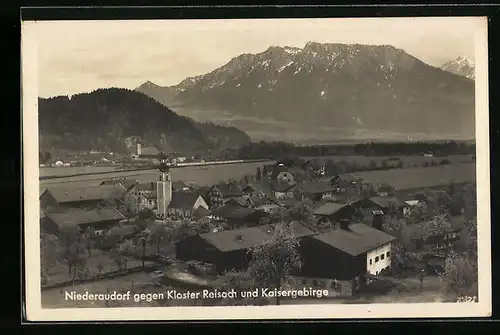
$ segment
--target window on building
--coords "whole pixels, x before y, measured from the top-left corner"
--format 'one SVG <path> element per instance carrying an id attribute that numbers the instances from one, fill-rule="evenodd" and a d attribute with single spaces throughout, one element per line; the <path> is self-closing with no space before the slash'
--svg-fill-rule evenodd
<path id="1" fill-rule="evenodd" d="M 382 254 L 381 256 L 381 260 L 384 260 L 385 258 L 385 254 Z"/>
<path id="2" fill-rule="evenodd" d="M 372 261 L 374 260 L 370 259 L 369 264 L 372 265 Z"/>
<path id="3" fill-rule="evenodd" d="M 379 260 L 379 256 L 375 257 L 375 262 L 376 264 Z"/>
<path id="4" fill-rule="evenodd" d="M 390 252 L 389 250 L 386 254 L 387 257 L 390 257 Z"/>

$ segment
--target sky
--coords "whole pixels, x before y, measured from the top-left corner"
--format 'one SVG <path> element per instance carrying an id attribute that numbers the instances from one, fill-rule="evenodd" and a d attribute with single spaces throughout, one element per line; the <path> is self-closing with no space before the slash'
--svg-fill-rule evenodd
<path id="1" fill-rule="evenodd" d="M 208 73 L 221 66 L 242 53 L 259 53 L 273 45 L 303 47 L 309 41 L 324 43 L 352 43 L 378 45 L 393 45 L 431 65 L 438 66 L 461 55 L 474 59 L 474 34 L 478 21 L 470 18 L 449 18 L 423 18 L 319 19 L 216 20 L 84 21 L 39 21 L 30 23 L 36 34 L 38 45 L 38 66 L 39 96 L 46 97 L 89 92 L 98 88 L 119 87 L 134 89 L 147 80 L 162 86 L 175 85 L 187 77 Z"/>

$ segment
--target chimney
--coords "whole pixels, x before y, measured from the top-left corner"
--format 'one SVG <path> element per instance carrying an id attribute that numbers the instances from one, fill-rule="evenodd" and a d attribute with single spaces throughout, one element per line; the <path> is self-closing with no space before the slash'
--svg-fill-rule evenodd
<path id="1" fill-rule="evenodd" d="M 374 211 L 372 212 L 373 216 L 372 223 L 372 227 L 379 230 L 382 230 L 383 216 L 384 213 L 381 211 Z"/>
<path id="2" fill-rule="evenodd" d="M 349 230 L 349 220 L 343 219 L 339 221 L 340 227 L 341 229 L 345 230 Z"/>

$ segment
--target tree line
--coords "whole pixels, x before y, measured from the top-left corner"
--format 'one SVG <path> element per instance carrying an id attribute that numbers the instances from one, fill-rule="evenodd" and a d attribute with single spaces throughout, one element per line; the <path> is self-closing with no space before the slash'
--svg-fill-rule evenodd
<path id="1" fill-rule="evenodd" d="M 351 155 L 381 156 L 400 155 L 422 155 L 427 153 L 431 153 L 435 156 L 441 156 L 475 154 L 475 144 L 462 141 L 428 142 L 394 142 L 378 143 L 374 142 L 354 144 L 297 146 L 291 143 L 281 142 L 268 142 L 260 141 L 243 147 L 235 153 L 239 159 L 274 159 L 278 157 L 285 157 L 290 155 L 305 156 Z"/>

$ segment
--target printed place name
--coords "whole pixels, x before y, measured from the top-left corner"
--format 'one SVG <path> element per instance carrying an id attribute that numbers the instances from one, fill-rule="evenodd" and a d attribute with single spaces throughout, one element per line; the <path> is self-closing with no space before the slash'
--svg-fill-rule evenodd
<path id="1" fill-rule="evenodd" d="M 110 293 L 91 293 L 87 291 L 83 293 L 79 293 L 75 291 L 64 292 L 65 300 L 78 301 L 118 301 L 151 302 L 157 300 L 189 300 L 212 299 L 227 299 L 250 298 L 273 298 L 280 297 L 296 299 L 297 298 L 324 298 L 328 296 L 328 290 L 319 290 L 310 288 L 294 289 L 283 289 L 257 288 L 257 289 L 245 291 L 237 291 L 233 289 L 225 291 L 214 289 L 210 290 L 206 289 L 199 291 L 178 291 L 174 289 L 158 293 L 132 293 L 131 291 L 123 292 L 114 291 Z"/>

